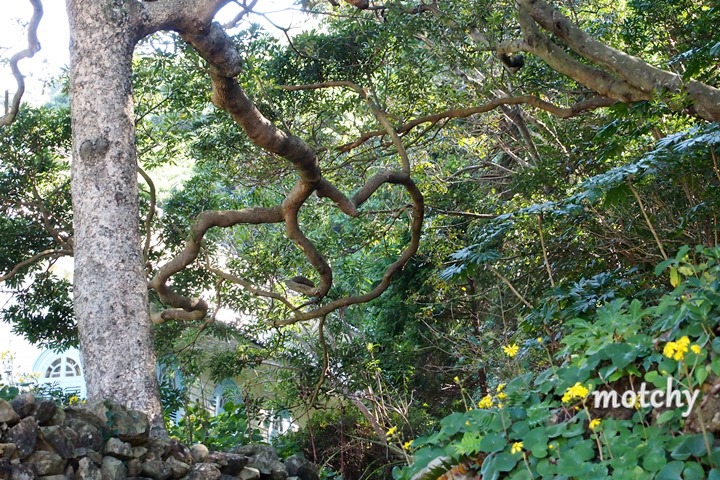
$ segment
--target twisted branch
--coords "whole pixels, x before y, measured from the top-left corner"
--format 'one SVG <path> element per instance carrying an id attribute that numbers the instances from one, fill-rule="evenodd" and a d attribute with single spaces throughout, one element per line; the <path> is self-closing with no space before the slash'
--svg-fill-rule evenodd
<path id="1" fill-rule="evenodd" d="M 384 171 L 374 176 L 350 199 L 323 177 L 315 151 L 299 138 L 278 129 L 260 112 L 235 79 L 239 66 L 239 58 L 230 40 L 219 25 L 213 24 L 208 28 L 181 32 L 183 38 L 190 43 L 211 66 L 210 75 L 213 90 L 212 101 L 219 108 L 226 110 L 243 129 L 254 144 L 287 160 L 294 166 L 299 178 L 296 184 L 279 207 L 246 209 L 238 211 L 204 212 L 197 217 L 183 251 L 158 270 L 150 284 L 157 292 L 162 302 L 174 308 L 153 315 L 153 321 L 162 322 L 168 319 L 197 320 L 207 315 L 208 305 L 203 299 L 192 299 L 174 292 L 167 283 L 170 277 L 190 265 L 197 258 L 204 235 L 210 227 L 227 227 L 240 224 L 284 223 L 288 236 L 303 252 L 320 277 L 319 286 L 313 291 L 315 298 L 312 303 L 320 302 L 333 285 L 332 269 L 313 243 L 306 237 L 299 226 L 298 213 L 311 194 L 316 191 L 318 196 L 331 199 L 341 211 L 352 217 L 359 215 L 357 209 L 384 183 L 404 185 L 412 200 L 414 209 L 411 242 L 398 259 L 388 267 L 380 283 L 368 293 L 336 300 L 307 312 L 300 312 L 295 308 L 293 317 L 277 324 L 285 325 L 308 319 L 323 317 L 338 308 L 374 299 L 387 289 L 394 273 L 401 269 L 418 248 L 421 231 L 424 208 L 422 195 L 409 176 L 409 160 L 400 140 L 382 112 L 369 100 L 366 92 L 356 84 L 342 83 L 358 92 L 368 103 L 379 121 L 388 128 L 387 133 L 396 136 L 399 155 L 403 158 L 403 172 Z M 280 300 L 287 306 L 293 305 L 278 294 L 258 290 L 236 277 L 215 270 L 218 275 L 248 288 L 251 292 Z"/>
<path id="2" fill-rule="evenodd" d="M 10 67 L 17 84 L 17 89 L 9 106 L 7 97 L 6 96 L 5 113 L 0 119 L 0 127 L 12 124 L 18 113 L 21 100 L 25 90 L 25 82 L 24 77 L 18 66 L 19 61 L 26 58 L 32 58 L 41 48 L 37 35 L 37 29 L 43 14 L 43 8 L 40 0 L 29 0 L 33 7 L 33 12 L 28 29 L 28 48 L 25 49 L 13 55 L 10 60 Z"/>

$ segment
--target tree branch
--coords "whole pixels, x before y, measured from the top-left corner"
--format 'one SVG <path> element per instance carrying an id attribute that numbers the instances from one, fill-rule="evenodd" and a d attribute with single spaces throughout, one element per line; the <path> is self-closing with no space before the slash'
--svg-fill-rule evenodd
<path id="1" fill-rule="evenodd" d="M 496 98 L 485 104 L 473 107 L 458 109 L 453 109 L 417 118 L 396 128 L 397 134 L 405 134 L 421 124 L 428 123 L 434 124 L 445 119 L 455 119 L 466 118 L 470 116 L 491 111 L 503 105 L 517 105 L 526 104 L 545 111 L 560 118 L 571 118 L 584 112 L 610 106 L 618 102 L 617 100 L 605 97 L 593 97 L 576 103 L 568 107 L 558 106 L 532 95 L 525 95 L 521 96 Z M 350 151 L 374 137 L 384 135 L 385 130 L 376 130 L 364 133 L 354 141 L 337 147 L 337 151 L 344 152 Z"/>
<path id="2" fill-rule="evenodd" d="M 650 65 L 643 60 L 608 46 L 589 36 L 555 8 L 543 0 L 519 0 L 519 19 L 529 45 L 529 51 L 539 56 L 553 68 L 586 86 L 608 97 L 627 102 L 651 99 L 666 90 L 676 94 L 685 93 L 690 100 L 690 111 L 709 121 L 720 121 L 720 90 L 694 80 L 685 81 L 681 76 Z M 610 71 L 619 78 L 612 78 L 606 73 L 579 63 L 573 59 L 559 47 L 551 42 L 536 29 L 535 22 L 564 41 L 570 49 L 585 59 Z M 527 20 L 532 17 L 532 24 Z"/>
<path id="3" fill-rule="evenodd" d="M 20 71 L 18 65 L 19 61 L 26 58 L 32 58 L 41 48 L 37 35 L 37 29 L 43 14 L 43 9 L 41 0 L 29 0 L 33 7 L 33 13 L 28 28 L 28 48 L 25 49 L 13 55 L 10 60 L 10 67 L 17 84 L 17 88 L 11 103 L 9 105 L 6 92 L 5 113 L 0 119 L 0 128 L 9 125 L 13 123 L 19 111 L 20 103 L 25 90 L 25 82 L 23 74 Z"/>
<path id="4" fill-rule="evenodd" d="M 7 273 L 1 276 L 0 277 L 0 282 L 3 282 L 11 278 L 19 272 L 23 268 L 43 258 L 50 257 L 72 256 L 72 250 L 59 250 L 49 249 L 38 253 L 17 264 Z"/>

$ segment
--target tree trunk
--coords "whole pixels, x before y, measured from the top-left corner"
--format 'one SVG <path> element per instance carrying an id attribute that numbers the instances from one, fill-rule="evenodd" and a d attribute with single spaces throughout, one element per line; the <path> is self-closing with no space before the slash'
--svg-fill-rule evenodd
<path id="1" fill-rule="evenodd" d="M 67 0 L 71 37 L 71 108 L 73 145 L 72 178 L 75 265 L 74 280 L 74 306 L 79 332 L 89 400 L 109 399 L 148 414 L 156 431 L 163 431 L 161 409 L 156 378 L 156 364 L 147 299 L 147 285 L 143 270 L 139 224 L 134 120 L 131 78 L 131 63 L 136 37 L 129 2 L 121 0 Z"/>

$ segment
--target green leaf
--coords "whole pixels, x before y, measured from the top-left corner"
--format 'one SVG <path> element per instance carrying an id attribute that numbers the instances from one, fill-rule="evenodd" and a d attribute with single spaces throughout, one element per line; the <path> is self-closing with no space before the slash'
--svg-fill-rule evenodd
<path id="1" fill-rule="evenodd" d="M 667 410 L 663 412 L 659 415 L 657 419 L 657 423 L 662 425 L 663 424 L 668 422 L 676 417 L 677 410 Z"/>
<path id="2" fill-rule="evenodd" d="M 695 373 L 695 377 L 697 384 L 698 387 L 702 386 L 707 378 L 709 374 L 706 367 L 704 365 L 700 365 L 696 368 Z"/>
<path id="3" fill-rule="evenodd" d="M 660 470 L 655 478 L 657 480 L 678 480 L 684 467 L 684 463 L 680 461 L 674 461 L 667 464 Z"/>
<path id="4" fill-rule="evenodd" d="M 546 449 L 549 439 L 546 427 L 538 427 L 530 431 L 522 437 L 523 444 L 525 449 L 532 450 L 539 448 Z"/>
<path id="5" fill-rule="evenodd" d="M 657 471 L 664 467 L 667 463 L 666 453 L 664 449 L 655 448 L 645 455 L 643 458 L 642 464 L 644 469 L 652 472 Z"/>
<path id="6" fill-rule="evenodd" d="M 480 451 L 488 453 L 492 453 L 501 451 L 506 447 L 507 443 L 506 438 L 498 434 L 494 433 L 491 433 L 484 436 L 480 442 L 479 447 Z"/>
<path id="7" fill-rule="evenodd" d="M 699 463 L 695 462 L 686 462 L 685 467 L 683 471 L 683 478 L 686 480 L 692 480 L 699 479 L 705 477 L 705 472 L 703 467 Z"/>
<path id="8" fill-rule="evenodd" d="M 719 468 L 715 468 L 711 470 L 708 475 L 708 480 L 720 480 L 720 470 Z"/>

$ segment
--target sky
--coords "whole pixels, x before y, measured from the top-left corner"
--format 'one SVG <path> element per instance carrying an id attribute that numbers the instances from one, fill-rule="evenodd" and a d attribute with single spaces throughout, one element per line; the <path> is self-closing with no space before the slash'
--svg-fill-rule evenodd
<path id="1" fill-rule="evenodd" d="M 64 0 L 43 0 L 44 14 L 37 32 L 42 49 L 33 58 L 22 60 L 18 65 L 26 80 L 26 93 L 22 100 L 37 104 L 49 99 L 51 89 L 46 88 L 45 83 L 49 78 L 59 75 L 69 62 L 69 38 L 67 17 Z M 17 88 L 6 61 L 15 53 L 27 47 L 27 24 L 32 15 L 32 6 L 28 0 L 0 0 L 2 11 L 0 18 L 0 71 L 0 95 L 9 90 L 11 98 Z M 310 25 L 308 19 L 297 11 L 297 7 L 292 7 L 292 0 L 260 0 L 254 10 L 266 13 L 275 24 L 285 27 L 293 27 L 300 31 Z M 218 15 L 220 22 L 230 19 L 240 10 L 236 5 L 231 4 Z M 273 31 L 281 38 L 281 33 L 274 29 L 262 16 L 252 15 L 249 20 L 265 25 L 268 31 Z"/>

